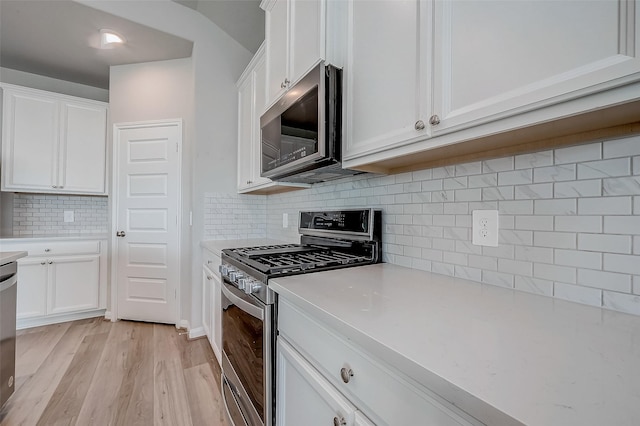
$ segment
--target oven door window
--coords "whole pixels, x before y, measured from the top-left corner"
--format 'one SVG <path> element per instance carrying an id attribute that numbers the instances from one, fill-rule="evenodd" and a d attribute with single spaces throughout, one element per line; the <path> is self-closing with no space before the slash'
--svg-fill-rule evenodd
<path id="1" fill-rule="evenodd" d="M 263 357 L 264 333 L 264 326 L 263 321 L 249 314 L 233 303 L 223 294 L 222 299 L 222 325 L 223 349 L 256 410 L 264 423 L 264 361 Z"/>
<path id="2" fill-rule="evenodd" d="M 280 115 L 262 127 L 262 173 L 267 172 L 276 168 L 289 164 L 318 152 L 318 86 L 315 86 Z"/>

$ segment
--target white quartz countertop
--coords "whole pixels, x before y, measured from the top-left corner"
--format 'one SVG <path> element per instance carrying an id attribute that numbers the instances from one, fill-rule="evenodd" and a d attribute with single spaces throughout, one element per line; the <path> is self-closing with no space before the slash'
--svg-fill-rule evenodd
<path id="1" fill-rule="evenodd" d="M 26 256 L 29 254 L 25 251 L 14 251 L 12 252 L 0 252 L 0 265 L 2 265 L 16 261 L 21 258 Z"/>
<path id="2" fill-rule="evenodd" d="M 272 279 L 268 284 L 279 294 L 334 327 L 349 338 L 486 424 L 569 425 L 640 425 L 640 317 L 554 299 L 388 264 L 379 264 Z"/>
<path id="3" fill-rule="evenodd" d="M 105 239 L 109 238 L 109 233 L 92 233 L 90 234 L 77 234 L 55 235 L 28 235 L 5 237 L 0 238 L 0 247 L 3 242 L 9 243 L 12 242 L 37 241 L 62 241 L 85 240 L 90 240 Z"/>
<path id="4" fill-rule="evenodd" d="M 287 242 L 271 239 L 264 238 L 260 239 L 249 239 L 227 240 L 205 240 L 201 241 L 201 247 L 207 249 L 220 257 L 222 249 L 246 247 L 252 247 L 266 245 L 288 244 Z"/>

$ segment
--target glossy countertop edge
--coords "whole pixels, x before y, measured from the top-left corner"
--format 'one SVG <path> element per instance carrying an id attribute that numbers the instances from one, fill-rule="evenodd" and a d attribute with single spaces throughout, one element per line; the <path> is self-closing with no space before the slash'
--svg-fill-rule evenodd
<path id="1" fill-rule="evenodd" d="M 489 425 L 598 425 L 602 424 L 637 425 L 640 412 L 640 317 L 551 298 L 388 264 L 374 265 L 272 279 L 268 285 L 280 295 L 336 329 L 348 338 L 474 417 Z"/>
<path id="2" fill-rule="evenodd" d="M 33 235 L 13 236 L 0 238 L 0 248 L 2 243 L 21 242 L 19 243 L 34 241 L 32 242 L 51 241 L 83 240 L 94 240 L 98 239 L 103 240 L 109 238 L 110 233 L 89 233 L 85 234 L 42 235 Z"/>
<path id="3" fill-rule="evenodd" d="M 246 239 L 224 240 L 202 240 L 200 244 L 201 247 L 210 251 L 219 256 L 220 256 L 223 249 L 246 247 L 252 247 L 266 245 L 291 244 L 291 242 L 266 238 L 260 238 L 256 239 Z"/>
<path id="4" fill-rule="evenodd" d="M 0 265 L 4 265 L 8 263 L 14 262 L 21 258 L 25 257 L 29 254 L 25 251 L 15 251 L 11 252 L 0 252 Z"/>

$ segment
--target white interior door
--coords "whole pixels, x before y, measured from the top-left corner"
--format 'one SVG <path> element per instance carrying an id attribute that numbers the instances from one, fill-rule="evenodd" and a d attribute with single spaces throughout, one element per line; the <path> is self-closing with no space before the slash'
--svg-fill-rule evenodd
<path id="1" fill-rule="evenodd" d="M 117 156 L 116 170 L 118 174 L 115 187 L 116 229 L 121 236 L 116 238 L 117 280 L 117 305 L 114 309 L 117 318 L 175 324 L 177 320 L 177 303 L 180 261 L 179 248 L 180 152 L 182 140 L 182 126 L 180 121 L 133 125 L 116 125 L 114 132 Z"/>

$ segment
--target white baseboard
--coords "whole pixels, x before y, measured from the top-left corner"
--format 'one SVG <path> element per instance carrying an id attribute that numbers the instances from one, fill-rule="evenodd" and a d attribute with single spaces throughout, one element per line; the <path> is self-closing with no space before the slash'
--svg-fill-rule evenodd
<path id="1" fill-rule="evenodd" d="M 116 321 L 114 317 L 112 312 L 107 310 L 104 315 L 106 320 L 108 320 L 114 322 Z"/>
<path id="2" fill-rule="evenodd" d="M 205 332 L 204 327 L 197 327 L 197 328 L 189 330 L 189 334 L 188 335 L 189 339 L 192 339 L 201 337 L 206 335 Z"/>
<path id="3" fill-rule="evenodd" d="M 71 321 L 82 319 L 92 318 L 106 316 L 106 312 L 103 308 L 98 310 L 95 310 L 72 313 L 53 315 L 41 317 L 18 319 L 16 322 L 16 329 L 18 330 L 41 326 L 54 324 Z"/>

